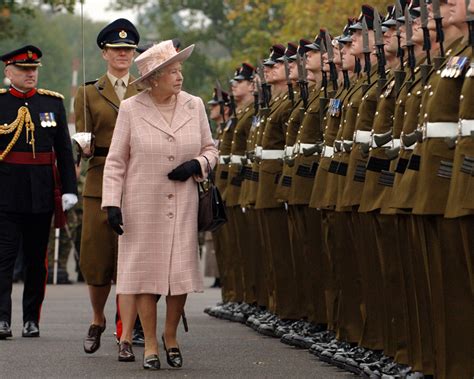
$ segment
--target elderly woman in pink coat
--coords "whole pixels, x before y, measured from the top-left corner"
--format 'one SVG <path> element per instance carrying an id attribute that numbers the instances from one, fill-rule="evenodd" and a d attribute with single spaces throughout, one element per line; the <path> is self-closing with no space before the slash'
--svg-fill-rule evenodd
<path id="1" fill-rule="evenodd" d="M 132 333 L 135 317 L 133 305 L 135 301 L 144 330 L 145 344 L 143 367 L 147 369 L 159 369 L 158 344 L 156 337 L 156 295 L 166 295 L 166 321 L 162 337 L 168 364 L 174 367 L 182 367 L 182 358 L 177 341 L 177 327 L 184 308 L 187 293 L 203 291 L 202 276 L 199 269 L 197 231 L 198 195 L 197 182 L 206 179 L 209 165 L 213 167 L 217 161 L 217 151 L 213 142 L 203 101 L 199 98 L 182 91 L 183 77 L 180 64 L 192 54 L 194 44 L 177 53 L 170 39 L 151 47 L 135 60 L 141 75 L 136 81 L 142 83 L 148 89 L 122 102 L 104 169 L 102 208 L 107 210 L 109 223 L 119 235 L 119 246 L 116 291 L 119 297 L 123 329 L 119 350 L 119 361 L 131 361 L 135 359 L 131 346 Z"/>

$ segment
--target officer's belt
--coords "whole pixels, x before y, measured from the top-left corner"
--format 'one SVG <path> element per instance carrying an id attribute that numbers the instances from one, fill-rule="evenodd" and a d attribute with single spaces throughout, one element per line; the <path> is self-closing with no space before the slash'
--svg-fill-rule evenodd
<path id="1" fill-rule="evenodd" d="M 245 158 L 246 160 L 246 156 L 242 155 L 234 155 L 234 154 L 230 156 L 230 163 L 235 164 L 242 164 L 242 159 Z"/>
<path id="2" fill-rule="evenodd" d="M 399 148 L 401 146 L 401 142 L 399 138 L 394 139 L 392 140 L 393 144 L 393 148 Z"/>
<path id="3" fill-rule="evenodd" d="M 459 119 L 460 131 L 461 136 L 472 136 L 472 134 L 474 131 L 474 120 L 470 119 L 470 120 L 461 119 L 460 121 Z"/>
<path id="4" fill-rule="evenodd" d="M 388 171 L 390 167 L 390 160 L 373 157 L 370 157 L 366 167 L 367 170 L 374 172 Z"/>
<path id="5" fill-rule="evenodd" d="M 228 155 L 220 155 L 219 158 L 219 164 L 227 164 L 228 162 L 228 160 L 230 156 Z"/>
<path id="6" fill-rule="evenodd" d="M 36 165 L 53 165 L 55 162 L 55 152 L 36 152 L 34 158 L 32 152 L 10 152 L 3 158 L 2 162 L 13 164 Z M 4 151 L 0 151 L 1 155 Z"/>
<path id="7" fill-rule="evenodd" d="M 354 137 L 353 139 L 354 143 L 369 143 L 371 139 L 371 131 L 367 131 L 357 130 L 354 133 Z"/>
<path id="8" fill-rule="evenodd" d="M 425 138 L 450 138 L 458 136 L 458 123 L 454 122 L 428 122 L 426 125 L 426 129 Z"/>
<path id="9" fill-rule="evenodd" d="M 107 157 L 109 150 L 109 148 L 107 147 L 101 147 L 95 146 L 94 149 L 94 156 L 99 157 Z"/>
<path id="10" fill-rule="evenodd" d="M 262 149 L 261 154 L 261 159 L 264 160 L 269 160 L 282 159 L 284 155 L 284 150 L 263 149 Z"/>
<path id="11" fill-rule="evenodd" d="M 334 153 L 334 148 L 331 146 L 329 146 L 325 145 L 324 148 L 323 153 L 323 157 L 332 157 Z"/>

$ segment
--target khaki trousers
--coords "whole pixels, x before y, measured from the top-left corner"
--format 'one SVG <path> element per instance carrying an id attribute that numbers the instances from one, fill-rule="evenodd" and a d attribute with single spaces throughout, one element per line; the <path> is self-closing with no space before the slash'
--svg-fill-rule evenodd
<path id="1" fill-rule="evenodd" d="M 273 269 L 274 295 L 274 312 L 282 319 L 299 319 L 296 280 L 289 239 L 287 215 L 285 208 L 268 208 L 261 211 L 261 222 L 263 233 L 265 254 L 268 259 Z"/>

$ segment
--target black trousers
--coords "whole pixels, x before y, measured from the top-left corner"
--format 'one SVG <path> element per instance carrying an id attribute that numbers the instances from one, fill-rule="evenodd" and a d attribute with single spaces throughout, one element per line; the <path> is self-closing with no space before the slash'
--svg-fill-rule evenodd
<path id="1" fill-rule="evenodd" d="M 0 212 L 0 321 L 6 321 L 11 324 L 12 303 L 11 298 L 13 273 L 15 261 L 22 241 L 22 246 L 24 270 L 23 312 L 23 321 L 39 321 L 41 306 L 44 298 L 47 273 L 47 247 L 52 217 L 52 213 L 30 214 L 24 214 Z"/>

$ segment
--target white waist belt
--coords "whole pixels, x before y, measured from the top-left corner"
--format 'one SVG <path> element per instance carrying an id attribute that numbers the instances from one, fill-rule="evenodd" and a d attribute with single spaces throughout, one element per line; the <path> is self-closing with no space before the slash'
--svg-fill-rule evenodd
<path id="1" fill-rule="evenodd" d="M 393 148 L 397 148 L 401 146 L 401 144 L 400 139 L 394 139 L 392 140 L 393 146 Z"/>
<path id="2" fill-rule="evenodd" d="M 458 123 L 452 122 L 433 122 L 435 123 L 428 122 L 426 125 L 426 138 L 437 138 L 456 137 L 458 134 Z"/>
<path id="3" fill-rule="evenodd" d="M 474 130 L 474 120 L 465 120 L 461 119 L 459 122 L 460 126 L 461 136 L 471 136 L 471 134 Z"/>
<path id="4" fill-rule="evenodd" d="M 291 146 L 286 146 L 285 148 L 284 155 L 288 157 L 292 155 L 293 153 L 294 146 L 293 145 Z"/>
<path id="5" fill-rule="evenodd" d="M 366 131 L 357 130 L 354 134 L 354 139 L 353 139 L 355 143 L 369 143 L 371 139 L 371 131 Z"/>
<path id="6" fill-rule="evenodd" d="M 262 150 L 263 150 L 262 146 L 256 146 L 255 151 L 255 156 L 259 158 L 261 158 L 262 154 Z"/>
<path id="7" fill-rule="evenodd" d="M 242 162 L 242 158 L 246 158 L 245 156 L 241 155 L 231 155 L 230 163 L 237 164 L 241 164 Z"/>
<path id="8" fill-rule="evenodd" d="M 308 143 L 300 143 L 299 146 L 299 154 L 303 154 L 304 150 L 304 149 L 308 149 L 313 148 L 313 146 L 316 144 Z"/>
<path id="9" fill-rule="evenodd" d="M 220 156 L 219 157 L 219 163 L 222 164 L 226 164 L 225 160 L 226 160 L 231 156 L 227 155 L 222 155 Z"/>
<path id="10" fill-rule="evenodd" d="M 284 150 L 268 150 L 264 149 L 261 153 L 261 159 L 264 160 L 281 159 L 283 158 Z"/>
<path id="11" fill-rule="evenodd" d="M 378 146 L 375 141 L 375 138 L 372 137 L 371 139 L 372 139 L 371 147 L 374 148 L 379 148 L 377 147 L 386 148 L 392 148 L 392 140 L 381 146 Z M 381 136 L 384 134 L 375 134 L 372 136 Z"/>
<path id="12" fill-rule="evenodd" d="M 329 146 L 325 145 L 324 147 L 323 156 L 326 157 L 332 157 L 334 153 L 334 148 L 331 146 Z"/>

